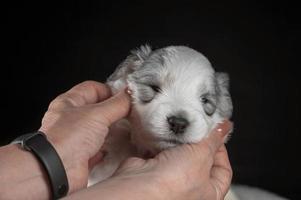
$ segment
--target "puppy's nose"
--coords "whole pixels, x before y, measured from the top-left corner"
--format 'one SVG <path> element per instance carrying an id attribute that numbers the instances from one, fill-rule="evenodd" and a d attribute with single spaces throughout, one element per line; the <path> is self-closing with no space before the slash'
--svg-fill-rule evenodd
<path id="1" fill-rule="evenodd" d="M 184 132 L 186 128 L 189 124 L 188 120 L 182 117 L 172 116 L 170 117 L 168 117 L 167 120 L 169 124 L 170 130 L 174 132 L 176 134 L 180 134 L 184 133 Z"/>

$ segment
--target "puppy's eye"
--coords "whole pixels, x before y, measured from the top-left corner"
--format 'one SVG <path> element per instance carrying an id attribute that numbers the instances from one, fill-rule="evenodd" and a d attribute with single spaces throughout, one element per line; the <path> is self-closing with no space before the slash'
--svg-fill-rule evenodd
<path id="1" fill-rule="evenodd" d="M 214 111 L 215 113 L 216 107 L 213 101 L 211 100 L 207 97 L 201 97 L 201 102 L 202 102 L 205 113 L 209 116 L 213 115 Z"/>
<path id="2" fill-rule="evenodd" d="M 209 103 L 209 99 L 205 97 L 202 97 L 201 100 L 203 104 L 205 104 Z"/>
<path id="3" fill-rule="evenodd" d="M 161 91 L 160 87 L 156 86 L 158 85 L 148 84 L 138 84 L 138 95 L 140 100 L 144 103 L 148 103 L 152 101 L 152 100 L 156 95 L 158 93 Z"/>
<path id="4" fill-rule="evenodd" d="M 149 85 L 149 88 L 150 86 L 152 90 L 156 92 L 160 92 L 160 87 L 159 87 L 155 85 Z"/>

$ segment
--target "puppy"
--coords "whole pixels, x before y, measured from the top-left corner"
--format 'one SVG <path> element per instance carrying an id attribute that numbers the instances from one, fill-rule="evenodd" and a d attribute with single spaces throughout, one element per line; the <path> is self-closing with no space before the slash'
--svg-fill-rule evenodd
<path id="1" fill-rule="evenodd" d="M 142 46 L 138 49 L 133 51 L 108 79 L 107 82 L 114 94 L 126 87 L 131 91 L 132 103 L 132 108 L 129 117 L 114 124 L 110 129 L 111 132 L 106 141 L 103 148 L 107 153 L 103 161 L 93 169 L 90 175 L 89 184 L 90 185 L 103 180 L 112 175 L 122 161 L 131 156 L 141 156 L 154 155 L 160 151 L 180 144 L 197 142 L 208 135 L 209 132 L 220 122 L 231 117 L 232 111 L 232 103 L 229 91 L 229 79 L 226 73 L 215 72 L 212 66 L 206 57 L 200 53 L 190 48 L 183 46 L 172 46 L 152 51 L 149 46 Z"/>

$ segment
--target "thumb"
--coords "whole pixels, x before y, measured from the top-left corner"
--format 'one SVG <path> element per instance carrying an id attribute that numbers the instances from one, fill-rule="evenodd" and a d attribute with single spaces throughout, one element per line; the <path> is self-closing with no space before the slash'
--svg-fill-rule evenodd
<path id="1" fill-rule="evenodd" d="M 126 90 L 123 90 L 118 93 L 110 98 L 100 103 L 93 105 L 95 106 L 94 111 L 96 116 L 103 120 L 104 125 L 109 126 L 113 123 L 124 117 L 129 113 L 130 109 L 131 102 L 130 97 L 125 91 Z"/>
<path id="2" fill-rule="evenodd" d="M 226 139 L 228 134 L 232 131 L 233 127 L 233 123 L 228 120 L 224 120 L 223 122 L 218 124 L 211 132 L 208 137 L 204 138 L 202 141 L 196 144 L 199 148 L 203 148 L 205 147 L 209 150 L 211 151 L 207 152 L 215 156 L 215 154 L 218 150 L 224 143 L 225 139 Z"/>

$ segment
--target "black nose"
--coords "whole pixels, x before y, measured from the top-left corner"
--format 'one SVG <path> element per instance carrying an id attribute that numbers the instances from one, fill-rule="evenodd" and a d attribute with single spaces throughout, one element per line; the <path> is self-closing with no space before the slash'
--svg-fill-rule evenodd
<path id="1" fill-rule="evenodd" d="M 174 132 L 175 134 L 179 134 L 184 133 L 184 132 L 186 128 L 189 124 L 188 120 L 182 117 L 172 116 L 170 117 L 168 117 L 167 120 L 169 124 L 170 130 Z"/>

